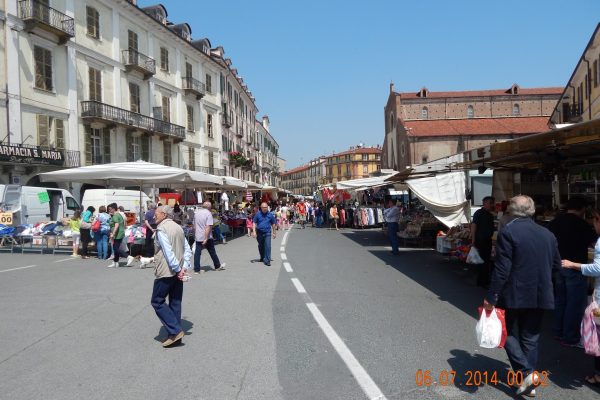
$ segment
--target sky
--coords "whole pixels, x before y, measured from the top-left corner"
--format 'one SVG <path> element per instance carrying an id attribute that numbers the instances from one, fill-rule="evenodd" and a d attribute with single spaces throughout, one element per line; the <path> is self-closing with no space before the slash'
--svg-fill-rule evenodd
<path id="1" fill-rule="evenodd" d="M 491 89 L 509 88 L 515 82 L 521 87 L 565 86 L 600 19 L 600 2 L 596 0 L 503 0 L 499 1 L 445 0 L 373 0 L 369 1 L 341 0 L 252 0 L 207 1 L 160 0 L 168 12 L 168 19 L 175 23 L 188 22 L 194 39 L 209 38 L 213 47 L 222 46 L 255 97 L 260 116 L 269 115 L 272 134 L 279 144 L 279 155 L 286 160 L 286 169 L 294 168 L 318 156 L 346 150 L 356 144 L 373 145 L 382 144 L 385 132 L 383 110 L 388 98 L 390 81 L 398 92 L 416 92 L 424 86 L 433 91 Z M 138 0 L 139 6 L 153 5 L 154 1 Z"/>

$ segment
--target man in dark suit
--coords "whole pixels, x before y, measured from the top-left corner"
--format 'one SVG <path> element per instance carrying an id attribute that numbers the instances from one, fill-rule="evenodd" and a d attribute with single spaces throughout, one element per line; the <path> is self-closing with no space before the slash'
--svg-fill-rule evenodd
<path id="1" fill-rule="evenodd" d="M 535 204 L 529 196 L 520 195 L 512 198 L 508 210 L 515 218 L 504 227 L 498 236 L 495 268 L 492 274 L 491 285 L 484 302 L 484 308 L 489 311 L 496 305 L 506 308 L 506 326 L 508 335 L 505 346 L 511 365 L 515 373 L 522 372 L 524 380 L 517 390 L 517 395 L 533 395 L 536 387 L 541 382 L 541 378 L 534 376 L 538 355 L 538 344 L 544 311 L 554 309 L 554 300 L 552 278 L 553 270 L 558 271 L 562 266 L 557 241 L 552 233 L 534 222 L 531 217 L 535 214 Z"/>

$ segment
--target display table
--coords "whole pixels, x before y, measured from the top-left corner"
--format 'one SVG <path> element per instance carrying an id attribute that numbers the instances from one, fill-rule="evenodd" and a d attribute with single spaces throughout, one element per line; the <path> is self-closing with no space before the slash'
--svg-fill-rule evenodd
<path id="1" fill-rule="evenodd" d="M 236 229 L 240 229 L 242 233 L 245 231 L 246 219 L 228 219 L 223 221 L 231 230 L 235 237 L 235 233 Z"/>

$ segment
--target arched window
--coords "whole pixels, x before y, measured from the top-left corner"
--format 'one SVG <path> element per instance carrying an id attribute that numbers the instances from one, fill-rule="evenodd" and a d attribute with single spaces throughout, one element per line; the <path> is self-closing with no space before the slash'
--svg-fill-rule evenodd
<path id="1" fill-rule="evenodd" d="M 428 119 L 428 109 L 427 107 L 423 107 L 421 111 L 421 119 L 425 119 L 424 120 Z"/>
<path id="2" fill-rule="evenodd" d="M 393 129 L 394 127 L 394 115 L 392 112 L 390 115 L 390 129 Z"/>
<path id="3" fill-rule="evenodd" d="M 514 103 L 512 112 L 513 116 L 519 116 L 520 114 L 520 108 L 519 104 L 515 104 Z"/>
<path id="4" fill-rule="evenodd" d="M 467 108 L 467 118 L 474 118 L 474 110 L 472 105 L 469 105 Z"/>

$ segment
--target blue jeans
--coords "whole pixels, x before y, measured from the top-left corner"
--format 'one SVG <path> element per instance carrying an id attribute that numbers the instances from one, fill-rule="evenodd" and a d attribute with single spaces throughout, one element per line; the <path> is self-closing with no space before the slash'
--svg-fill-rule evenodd
<path id="1" fill-rule="evenodd" d="M 94 235 L 96 243 L 97 250 L 97 254 L 99 259 L 107 259 L 109 255 L 108 254 L 108 243 L 109 233 L 107 232 L 96 232 Z"/>
<path id="2" fill-rule="evenodd" d="M 322 216 L 319 216 L 315 217 L 315 224 L 317 228 L 320 228 L 323 224 L 323 218 Z"/>
<path id="3" fill-rule="evenodd" d="M 215 225 L 214 227 L 213 225 L 213 234 L 217 236 L 216 237 L 217 239 L 222 241 L 224 238 L 223 234 L 221 232 L 220 227 Z"/>
<path id="4" fill-rule="evenodd" d="M 390 244 L 392 248 L 392 252 L 395 254 L 399 253 L 399 242 L 397 234 L 399 225 L 397 222 L 390 222 L 392 223 L 387 223 L 387 229 L 388 237 Z"/>
<path id="5" fill-rule="evenodd" d="M 525 377 L 536 369 L 538 357 L 538 345 L 544 310 L 540 309 L 505 309 L 505 319 L 508 337 L 505 344 L 505 348 L 512 368 L 515 372 L 521 371 Z"/>
<path id="6" fill-rule="evenodd" d="M 265 233 L 266 232 L 257 231 L 257 237 L 258 245 L 260 256 L 261 261 L 265 263 L 270 263 L 271 259 L 271 232 Z"/>
<path id="7" fill-rule="evenodd" d="M 207 249 L 212 260 L 214 265 L 214 268 L 217 269 L 221 266 L 221 264 L 216 252 L 214 244 L 214 239 L 208 239 L 206 244 L 203 246 L 201 242 L 196 241 L 196 247 L 194 255 L 194 271 L 199 272 L 201 268 L 200 264 L 201 254 L 203 248 Z"/>
<path id="8" fill-rule="evenodd" d="M 580 339 L 580 326 L 587 303 L 587 278 L 577 271 L 563 270 L 555 276 L 555 307 L 553 329 L 553 334 L 561 339 L 565 342 L 571 344 L 579 343 Z"/>
<path id="9" fill-rule="evenodd" d="M 164 278 L 155 279 L 152 293 L 151 304 L 160 320 L 166 329 L 169 335 L 175 335 L 182 331 L 181 322 L 181 307 L 183 291 L 183 283 L 176 276 Z M 166 297 L 169 296 L 169 305 L 166 304 Z"/>

